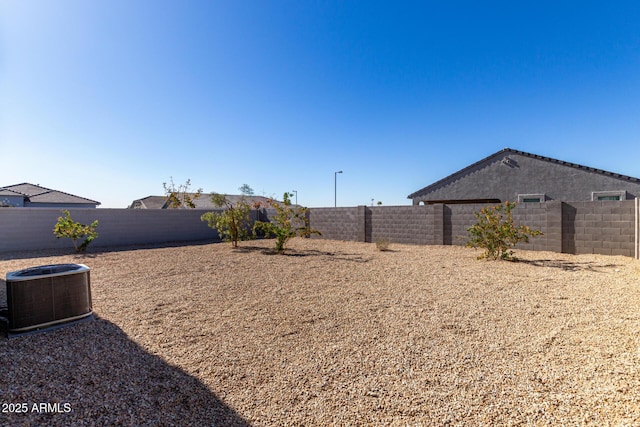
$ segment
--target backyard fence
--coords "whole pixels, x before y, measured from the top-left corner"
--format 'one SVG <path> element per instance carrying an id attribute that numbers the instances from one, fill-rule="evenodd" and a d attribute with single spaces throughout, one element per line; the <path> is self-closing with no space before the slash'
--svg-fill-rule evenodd
<path id="1" fill-rule="evenodd" d="M 512 211 L 514 223 L 526 225 L 543 232 L 545 236 L 532 238 L 529 243 L 521 243 L 516 247 L 532 250 L 542 250 L 578 254 L 592 253 L 611 255 L 638 256 L 639 249 L 638 222 L 639 209 L 637 200 L 623 201 L 570 202 L 521 203 Z M 476 222 L 475 213 L 487 204 L 434 204 L 424 206 L 360 207 L 311 209 L 311 225 L 322 232 L 324 238 L 329 238 L 370 242 L 383 239 L 399 243 L 441 245 L 464 245 L 468 238 L 468 228 Z"/>
<path id="2" fill-rule="evenodd" d="M 636 198 L 635 201 L 635 259 L 640 259 L 640 199 Z"/>
<path id="3" fill-rule="evenodd" d="M 640 257 L 640 203 L 638 199 L 625 201 L 520 203 L 513 211 L 514 222 L 542 231 L 545 236 L 532 238 L 530 243 L 520 243 L 518 248 L 578 254 L 591 253 Z M 435 204 L 423 206 L 365 206 L 330 208 L 310 208 L 309 215 L 311 227 L 322 232 L 322 238 L 366 242 L 373 242 L 384 239 L 396 243 L 435 245 L 464 245 L 468 238 L 467 230 L 476 220 L 474 213 L 486 206 L 485 204 Z M 97 219 L 99 236 L 90 247 L 134 245 L 196 241 L 219 241 L 218 233 L 199 219 L 206 210 L 178 209 L 149 210 L 127 209 L 70 209 L 73 220 L 87 224 Z M 1 208 L 0 213 L 0 252 L 72 247 L 68 239 L 55 239 L 52 229 L 62 210 L 51 208 Z M 272 209 L 252 211 L 252 220 L 268 220 L 274 213 Z"/>
<path id="4" fill-rule="evenodd" d="M 97 232 L 99 236 L 89 247 L 152 244 L 170 242 L 212 240 L 218 239 L 217 231 L 210 228 L 199 218 L 205 211 L 186 209 L 180 210 L 92 209 L 69 209 L 73 220 L 88 225 L 94 220 L 98 220 Z M 73 247 L 68 238 L 57 239 L 53 234 L 53 229 L 58 217 L 62 215 L 61 209 L 49 208 L 1 208 L 0 213 L 0 252 Z"/>

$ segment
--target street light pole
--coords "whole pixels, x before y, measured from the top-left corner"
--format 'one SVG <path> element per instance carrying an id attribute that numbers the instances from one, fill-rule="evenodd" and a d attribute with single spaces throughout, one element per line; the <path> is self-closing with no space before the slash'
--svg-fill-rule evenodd
<path id="1" fill-rule="evenodd" d="M 341 173 L 342 175 L 343 171 L 336 171 L 338 172 L 334 172 L 334 207 L 337 207 L 337 174 Z"/>
<path id="2" fill-rule="evenodd" d="M 298 202 L 297 195 L 297 190 L 293 190 L 291 191 L 295 193 L 295 203 L 297 206 Z"/>

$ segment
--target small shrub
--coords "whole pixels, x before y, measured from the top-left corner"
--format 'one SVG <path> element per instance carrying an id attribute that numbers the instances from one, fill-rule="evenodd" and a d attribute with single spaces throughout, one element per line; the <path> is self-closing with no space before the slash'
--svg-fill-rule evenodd
<path id="1" fill-rule="evenodd" d="M 493 206 L 489 206 L 480 210 L 480 212 L 473 212 L 478 221 L 469 228 L 470 238 L 466 245 L 467 247 L 480 248 L 486 250 L 478 259 L 484 258 L 498 260 L 515 260 L 511 248 L 521 241 L 529 242 L 529 237 L 543 235 L 541 232 L 522 225 L 518 226 L 514 225 L 511 212 L 517 203 L 508 201 L 503 204 Z"/>
<path id="2" fill-rule="evenodd" d="M 281 253 L 285 251 L 286 244 L 289 239 L 293 237 L 308 237 L 312 234 L 322 235 L 319 231 L 310 228 L 309 220 L 307 216 L 308 208 L 297 206 L 292 206 L 290 198 L 293 194 L 285 192 L 283 196 L 283 203 L 278 202 L 273 199 L 268 200 L 268 204 L 275 209 L 277 213 L 274 217 L 272 222 L 264 222 L 258 221 L 253 225 L 254 234 L 261 230 L 268 237 L 276 237 L 276 252 Z"/>
<path id="3" fill-rule="evenodd" d="M 225 195 L 217 194 L 213 194 L 212 199 L 213 203 L 217 206 L 226 208 L 223 212 L 207 212 L 201 216 L 201 221 L 206 221 L 211 228 L 217 229 L 220 237 L 224 241 L 231 242 L 233 247 L 238 247 L 238 241 L 248 240 L 252 238 L 251 232 L 250 213 L 251 206 L 243 199 L 233 204 L 229 200 Z"/>
<path id="4" fill-rule="evenodd" d="M 64 217 L 59 217 L 53 229 L 54 235 L 58 238 L 66 237 L 71 239 L 74 245 L 76 252 L 84 252 L 89 244 L 98 237 L 98 233 L 95 230 L 98 224 L 97 220 L 93 221 L 90 225 L 84 225 L 72 220 L 68 210 L 63 210 Z M 78 242 L 84 238 L 84 240 L 79 246 Z"/>
<path id="5" fill-rule="evenodd" d="M 379 251 L 385 251 L 389 250 L 390 245 L 390 241 L 387 239 L 379 239 L 375 241 L 376 247 Z"/>

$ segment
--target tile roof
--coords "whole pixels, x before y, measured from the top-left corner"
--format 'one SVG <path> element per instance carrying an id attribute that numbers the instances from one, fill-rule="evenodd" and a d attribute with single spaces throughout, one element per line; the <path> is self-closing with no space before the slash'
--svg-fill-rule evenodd
<path id="1" fill-rule="evenodd" d="M 24 194 L 8 189 L 4 188 L 0 188 L 0 196 L 24 196 Z"/>
<path id="2" fill-rule="evenodd" d="M 0 188 L 0 194 L 9 195 L 22 195 L 31 202 L 35 203 L 84 204 L 91 204 L 100 205 L 100 202 L 66 193 L 61 191 L 49 189 L 41 186 L 28 183 L 21 183 Z M 10 192 L 14 194 L 5 193 L 3 192 Z"/>

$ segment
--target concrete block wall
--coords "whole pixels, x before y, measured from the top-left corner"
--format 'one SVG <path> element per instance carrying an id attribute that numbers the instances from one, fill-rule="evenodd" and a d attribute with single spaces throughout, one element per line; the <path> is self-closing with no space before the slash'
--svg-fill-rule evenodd
<path id="1" fill-rule="evenodd" d="M 364 206 L 356 207 L 320 208 L 310 208 L 309 215 L 311 228 L 318 230 L 322 233 L 322 238 L 331 239 L 353 241 L 365 241 L 365 215 Z"/>
<path id="2" fill-rule="evenodd" d="M 372 242 L 383 239 L 398 243 L 417 244 L 442 244 L 442 239 L 438 240 L 436 229 L 441 228 L 436 219 L 442 214 L 442 206 L 427 205 L 429 206 L 400 206 L 378 207 L 365 207 L 365 225 L 366 233 L 365 241 Z"/>
<path id="3" fill-rule="evenodd" d="M 474 213 L 487 206 L 486 204 L 452 204 L 450 205 L 444 205 L 443 226 L 443 241 L 445 245 L 465 245 L 468 239 L 468 233 L 467 229 L 476 222 Z"/>
<path id="4" fill-rule="evenodd" d="M 542 203 L 521 203 L 512 211 L 515 225 L 525 225 L 542 232 L 544 236 L 532 237 L 529 242 L 517 244 L 516 249 L 539 250 L 577 254 L 588 253 L 633 256 L 640 248 L 635 249 L 635 208 L 633 200 L 624 201 L 570 202 L 551 201 Z M 311 208 L 311 227 L 327 227 L 331 232 L 324 234 L 325 238 L 374 242 L 379 239 L 387 239 L 394 243 L 464 245 L 468 239 L 468 228 L 477 221 L 474 213 L 488 205 L 485 204 L 436 204 L 424 206 L 405 206 L 359 207 L 359 211 L 355 208 Z M 364 221 L 364 238 L 356 237 Z M 314 222 L 321 217 L 315 214 L 319 210 L 324 224 Z M 355 230 L 342 234 L 341 230 L 351 230 L 354 226 Z"/>
<path id="5" fill-rule="evenodd" d="M 521 203 L 511 212 L 515 225 L 525 225 L 542 232 L 544 236 L 532 237 L 528 243 L 520 243 L 515 248 L 530 250 L 548 250 L 561 251 L 561 207 L 560 202 L 549 202 L 545 203 Z M 465 245 L 469 237 L 468 228 L 472 226 L 477 220 L 474 214 L 487 206 L 487 204 L 455 204 L 444 206 L 444 222 L 443 226 L 444 238 L 444 244 L 451 245 Z"/>
<path id="6" fill-rule="evenodd" d="M 536 245 L 540 242 L 546 246 L 546 248 L 542 247 L 540 249 L 555 252 L 563 252 L 562 247 L 563 235 L 564 231 L 562 226 L 563 222 L 562 218 L 563 216 L 564 204 L 559 201 L 544 202 L 544 207 L 546 211 L 546 227 L 540 229 L 544 234 L 544 238 L 537 240 L 534 244 L 534 249 L 537 249 Z"/>
<path id="7" fill-rule="evenodd" d="M 549 232 L 549 227 L 548 220 L 549 216 L 560 218 L 561 214 L 561 205 L 558 203 L 521 203 L 511 212 L 515 226 L 524 225 L 529 227 L 533 230 L 541 231 L 544 235 L 535 237 L 531 237 L 528 243 L 522 242 L 515 246 L 518 249 L 535 250 L 549 250 L 550 247 L 559 247 L 560 236 Z"/>
<path id="8" fill-rule="evenodd" d="M 218 232 L 210 228 L 199 219 L 205 210 L 148 210 L 126 209 L 70 209 L 71 219 L 84 224 L 89 224 L 97 219 L 99 223 L 97 229 L 99 236 L 89 247 L 98 247 L 186 241 L 218 240 Z M 65 238 L 57 239 L 53 234 L 53 229 L 58 217 L 62 215 L 61 209 L 47 208 L 1 208 L 0 213 L 0 252 L 40 249 L 63 248 L 73 248 L 72 242 Z"/>
<path id="9" fill-rule="evenodd" d="M 612 255 L 634 256 L 635 248 L 635 210 L 634 201 L 600 201 L 596 202 L 578 202 L 564 203 L 562 221 L 563 232 L 562 252 L 581 254 L 590 253 Z"/>
<path id="10" fill-rule="evenodd" d="M 436 204 L 424 206 L 400 206 L 321 208 L 311 208 L 308 213 L 311 227 L 322 232 L 322 238 L 366 242 L 374 242 L 379 239 L 386 239 L 396 243 L 464 245 L 468 239 L 467 229 L 476 221 L 473 213 L 483 208 L 485 204 Z M 520 249 L 541 250 L 579 254 L 588 253 L 633 256 L 640 251 L 636 246 L 636 227 L 635 200 L 625 201 L 521 203 L 513 212 L 514 221 L 542 231 L 545 236 L 532 238 L 528 244 L 519 244 Z M 97 218 L 99 238 L 92 243 L 91 247 L 130 245 L 169 242 L 219 240 L 217 231 L 210 228 L 199 218 L 206 210 L 71 209 L 71 215 L 75 221 L 88 224 Z M 52 231 L 58 217 L 62 215 L 60 208 L 0 208 L 0 252 L 56 248 L 73 248 L 69 239 L 56 239 Z M 271 209 L 252 212 L 252 220 L 269 220 L 276 212 Z"/>

